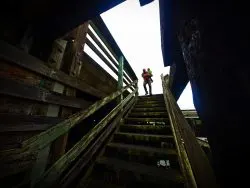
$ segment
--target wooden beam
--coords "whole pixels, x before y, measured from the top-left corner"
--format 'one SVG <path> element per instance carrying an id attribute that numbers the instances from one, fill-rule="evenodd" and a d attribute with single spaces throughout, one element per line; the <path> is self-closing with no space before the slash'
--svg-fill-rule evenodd
<path id="1" fill-rule="evenodd" d="M 180 140 L 175 144 L 181 149 L 181 158 L 184 162 L 188 177 L 189 176 L 193 186 L 200 187 L 204 188 L 217 187 L 216 180 L 214 175 L 213 170 L 207 157 L 197 141 L 197 139 L 187 121 L 183 115 L 175 99 L 168 86 L 169 79 L 167 76 L 165 81 L 162 75 L 164 98 L 167 108 L 172 128 L 174 135 L 176 132 L 175 140 Z"/>
<path id="2" fill-rule="evenodd" d="M 92 43 L 89 39 L 86 39 L 86 43 L 96 54 L 97 55 L 98 55 L 103 62 L 117 75 L 118 75 L 118 70 L 115 69 L 112 65 L 104 56 Z M 124 80 L 124 82 L 126 85 L 130 85 L 129 84 L 128 82 Z"/>
<path id="3" fill-rule="evenodd" d="M 118 64 L 117 63 L 114 59 L 106 49 L 97 38 L 90 29 L 88 32 L 89 35 L 94 41 L 98 46 L 104 53 L 113 64 L 116 68 L 118 68 Z M 124 76 L 130 83 L 130 79 L 132 80 L 134 79 L 132 79 L 127 76 L 127 74 L 124 74 Z"/>
<path id="4" fill-rule="evenodd" d="M 122 113 L 119 114 L 105 130 L 102 134 L 103 135 L 98 136 L 95 141 L 91 146 L 91 147 L 87 149 L 87 150 L 81 157 L 77 162 L 63 178 L 60 182 L 60 187 L 64 187 L 64 188 L 69 186 L 81 172 L 86 166 L 91 161 L 93 161 L 93 157 L 101 146 L 102 146 L 104 142 L 110 135 L 113 131 L 113 130 L 117 128 L 119 123 L 121 119 L 131 107 L 135 102 L 135 98 L 133 98 L 133 99 L 129 101 L 129 103 L 124 105 L 125 107 Z"/>
<path id="5" fill-rule="evenodd" d="M 118 105 L 106 116 L 88 133 L 84 136 L 83 136 L 81 140 L 62 157 L 47 171 L 37 184 L 41 187 L 50 187 L 60 176 L 79 155 L 83 152 L 96 137 L 107 125 L 111 119 L 113 119 L 117 113 L 121 110 L 123 105 L 127 103 L 133 96 L 135 92 L 134 90 L 125 100 L 124 100 Z"/>
<path id="6" fill-rule="evenodd" d="M 36 149 L 43 148 L 56 139 L 60 136 L 66 133 L 78 123 L 80 122 L 94 113 L 99 109 L 111 101 L 131 87 L 132 86 L 126 86 L 120 90 L 115 92 L 101 100 L 92 105 L 85 110 L 83 110 L 73 115 L 64 121 L 60 123 L 48 130 L 37 135 L 32 138 L 27 140 L 22 143 L 22 147 L 27 147 L 31 149 Z M 136 81 L 131 84 L 133 84 L 137 83 L 137 81 Z"/>
<path id="7" fill-rule="evenodd" d="M 81 91 L 92 95 L 101 98 L 105 96 L 105 94 L 87 84 L 82 80 L 73 77 L 66 74 L 61 71 L 60 71 L 50 68 L 44 64 L 44 62 L 34 57 L 29 55 L 22 51 L 2 41 L 0 41 L 0 58 L 4 59 L 10 62 L 37 73 L 53 80 L 57 81 L 70 87 L 72 87 Z"/>
<path id="8" fill-rule="evenodd" d="M 40 87 L 26 85 L 20 82 L 15 81 L 10 79 L 2 78 L 1 76 L 0 83 L 0 94 L 8 95 L 25 99 L 33 100 L 37 101 L 51 104 L 55 104 L 64 106 L 69 107 L 83 109 L 92 104 L 91 102 L 83 100 L 84 99 L 78 99 L 74 97 L 66 96 L 53 92 L 51 92 L 47 90 L 39 88 Z"/>
<path id="9" fill-rule="evenodd" d="M 72 55 L 71 58 L 69 58 L 64 63 L 70 64 L 69 65 L 67 70 L 66 68 L 66 72 L 68 72 L 70 76 L 74 77 L 79 78 L 80 71 L 82 67 L 82 63 L 81 58 L 83 55 L 83 50 L 85 42 L 88 29 L 88 22 L 86 22 L 76 28 L 76 32 L 74 32 L 75 35 L 73 45 L 72 44 L 70 49 L 69 47 L 68 49 Z M 53 143 L 52 147 L 51 162 L 52 164 L 60 158 L 65 153 L 67 145 L 68 137 L 68 133 L 66 134 L 61 136 Z M 65 117 L 69 117 L 72 113 L 72 109 L 62 107 L 60 116 Z M 65 91 L 66 95 L 69 96 L 75 97 L 76 93 L 76 90 L 72 88 L 66 86 Z M 89 105 L 86 104 L 82 109 L 85 109 L 93 103 L 89 102 Z"/>
<path id="10" fill-rule="evenodd" d="M 46 130 L 54 125 L 55 125 L 64 120 L 63 118 L 59 118 L 43 116 L 20 115 L 10 114 L 5 114 L 1 113 L 0 116 L 1 121 L 0 126 L 0 133 L 3 132 L 17 132 L 36 131 L 42 131 Z"/>
<path id="11" fill-rule="evenodd" d="M 79 76 L 82 79 L 87 81 L 85 82 L 97 88 L 108 95 L 116 91 L 117 90 L 116 86 L 118 81 L 109 74 L 96 62 L 91 58 L 88 54 L 84 53 L 83 62 L 81 72 Z"/>
<path id="12" fill-rule="evenodd" d="M 118 62 L 118 58 L 121 56 L 124 56 L 124 69 L 127 74 L 131 77 L 133 81 L 138 79 L 136 75 L 122 52 L 111 34 L 104 22 L 100 16 L 99 16 L 94 19 L 91 20 L 90 24 L 94 30 L 106 46 L 112 54 L 116 59 Z"/>

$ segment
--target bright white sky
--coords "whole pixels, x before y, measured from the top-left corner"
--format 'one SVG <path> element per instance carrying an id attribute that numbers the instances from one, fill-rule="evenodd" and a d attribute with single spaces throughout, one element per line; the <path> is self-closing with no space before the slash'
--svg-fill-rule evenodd
<path id="1" fill-rule="evenodd" d="M 159 76 L 163 73 L 164 75 L 169 73 L 169 67 L 164 67 L 162 56 L 161 46 L 160 31 L 159 8 L 159 4 L 157 0 L 143 7 L 141 7 L 138 0 L 126 0 L 125 2 L 106 12 L 101 15 L 102 18 L 109 29 L 111 33 L 139 79 L 139 94 L 144 95 L 144 90 L 142 84 L 143 81 L 141 77 L 142 69 L 145 68 L 151 68 L 153 75 L 153 81 L 152 88 L 153 94 L 158 94 L 162 93 L 161 77 Z M 192 94 L 191 89 L 189 84 L 184 91 L 178 102 L 179 106 L 183 109 L 194 109 L 192 98 Z"/>

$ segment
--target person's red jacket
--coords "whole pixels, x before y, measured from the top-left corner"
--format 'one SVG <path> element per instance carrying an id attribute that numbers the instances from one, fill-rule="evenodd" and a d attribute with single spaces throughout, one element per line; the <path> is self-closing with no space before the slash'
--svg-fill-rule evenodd
<path id="1" fill-rule="evenodd" d="M 145 81 L 149 80 L 150 76 L 151 75 L 147 72 L 143 72 L 142 75 L 142 76 L 144 80 Z"/>

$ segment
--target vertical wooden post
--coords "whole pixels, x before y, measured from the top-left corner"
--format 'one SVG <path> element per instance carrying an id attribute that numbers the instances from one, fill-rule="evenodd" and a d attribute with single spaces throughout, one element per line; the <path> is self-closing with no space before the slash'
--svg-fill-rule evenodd
<path id="1" fill-rule="evenodd" d="M 122 55 L 119 59 L 118 75 L 118 90 L 120 90 L 123 86 L 123 72 L 124 62 L 124 58 Z M 119 102 L 121 102 L 123 100 L 123 96 L 122 94 Z"/>
<path id="2" fill-rule="evenodd" d="M 87 22 L 79 26 L 67 35 L 66 37 L 70 38 L 71 41 L 68 42 L 68 47 L 63 60 L 62 71 L 63 71 L 71 76 L 75 77 L 79 76 L 82 65 L 82 61 L 81 61 L 83 53 L 84 46 L 86 39 L 89 23 Z M 68 138 L 68 134 L 65 134 L 57 139 L 54 143 L 53 146 L 52 156 L 51 160 L 53 164 L 56 161 L 65 153 L 67 145 Z M 66 118 L 72 114 L 73 113 L 72 109 L 64 107 L 62 107 L 61 112 L 61 117 L 65 117 Z M 76 96 L 76 90 L 72 88 L 68 87 L 64 87 L 64 91 L 67 96 Z"/>
<path id="3" fill-rule="evenodd" d="M 31 187 L 35 187 L 34 186 L 38 179 L 39 179 L 46 169 L 46 167 L 48 164 L 50 151 L 51 149 L 51 145 L 48 145 L 48 146 L 44 148 L 39 151 L 37 157 L 36 162 L 33 167 L 31 171 L 30 177 L 31 181 Z M 53 49 L 48 61 L 48 66 L 49 66 L 55 69 L 60 69 L 64 52 L 66 45 L 67 41 L 59 39 L 54 42 Z M 59 115 L 60 107 L 59 105 L 48 105 L 46 115 L 52 117 L 56 117 Z M 63 93 L 64 87 L 63 85 L 57 82 L 55 82 L 52 86 L 51 90 L 58 93 Z"/>
<path id="4" fill-rule="evenodd" d="M 123 72 L 124 62 L 124 58 L 122 55 L 119 59 L 118 75 L 118 85 L 117 89 L 120 90 L 123 86 Z M 117 103 L 119 104 L 123 99 L 123 94 L 121 94 L 119 98 L 118 96 Z M 123 120 L 122 118 L 120 122 L 123 122 Z M 122 112 L 123 110 L 123 105 L 121 111 Z"/>

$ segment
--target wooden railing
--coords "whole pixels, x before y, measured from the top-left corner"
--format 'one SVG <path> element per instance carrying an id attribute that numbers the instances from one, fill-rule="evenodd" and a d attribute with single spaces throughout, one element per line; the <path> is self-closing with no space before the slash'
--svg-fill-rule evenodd
<path id="1" fill-rule="evenodd" d="M 164 98 L 173 132 L 178 153 L 179 160 L 182 172 L 187 181 L 187 186 L 192 188 L 196 187 L 203 188 L 217 188 L 216 180 L 214 175 L 213 170 L 206 155 L 200 146 L 191 128 L 187 122 L 180 109 L 178 105 L 169 88 L 169 76 L 162 76 L 162 82 L 163 88 Z"/>
<path id="2" fill-rule="evenodd" d="M 96 19 L 85 23 L 72 31 L 60 39 L 56 40 L 50 57 L 48 62 L 42 61 L 11 45 L 3 41 L 0 41 L 0 59 L 1 63 L 0 76 L 0 95 L 5 97 L 2 101 L 4 109 L 1 108 L 0 117 L 2 127 L 0 131 L 0 139 L 2 142 L 0 145 L 0 165 L 2 168 L 0 174 L 0 181 L 9 176 L 22 173 L 25 179 L 22 185 L 30 181 L 32 186 L 36 186 L 38 182 L 48 185 L 53 184 L 53 181 L 58 179 L 59 175 L 52 176 L 59 169 L 59 174 L 65 171 L 65 167 L 70 167 L 75 159 L 84 153 L 88 154 L 100 147 L 95 140 L 101 140 L 92 135 L 103 134 L 109 135 L 110 125 L 115 126 L 127 110 L 135 100 L 135 96 L 137 89 L 137 78 L 133 70 L 107 28 L 101 18 L 97 17 Z M 68 135 L 69 131 L 77 124 L 90 116 L 93 120 L 100 119 L 97 114 L 104 111 L 103 108 L 110 108 L 114 103 L 118 103 L 113 112 L 110 112 L 109 116 L 98 124 L 98 127 L 103 126 L 103 128 L 99 128 L 90 134 L 80 133 L 84 136 L 83 140 L 89 140 L 89 143 L 82 142 L 72 148 L 68 147 L 76 141 L 71 138 L 75 136 Z M 83 50 L 87 44 L 92 50 L 115 74 L 119 78 L 112 77 L 109 73 Z M 80 144 L 88 146 L 88 149 L 79 150 Z M 112 120 L 111 125 L 109 117 L 113 117 L 116 121 Z M 83 165 L 88 161 L 85 156 Z M 72 151 L 72 155 L 67 152 Z M 91 128 L 92 124 L 87 126 Z"/>
<path id="3" fill-rule="evenodd" d="M 36 157 L 29 180 L 27 178 L 26 182 L 31 181 L 31 187 L 51 187 L 54 183 L 58 181 L 61 176 L 72 164 L 77 159 L 81 156 L 82 162 L 69 171 L 76 176 L 76 169 L 79 173 L 88 163 L 97 150 L 118 124 L 122 118 L 135 102 L 137 98 L 137 94 L 138 90 L 137 86 L 137 81 L 134 82 L 118 91 L 115 92 L 92 105 L 90 107 L 75 114 L 45 131 L 25 141 L 21 144 L 20 149 L 10 150 L 8 154 L 6 152 L 6 156 L 12 154 L 17 154 L 22 156 L 32 154 Z M 46 170 L 48 156 L 47 154 L 52 143 L 58 138 L 68 132 L 74 127 L 88 117 L 96 112 L 102 107 L 121 96 L 128 89 L 134 90 L 114 108 L 97 124 L 85 135 L 69 150 L 53 164 L 50 168 Z M 73 178 L 67 173 L 68 178 Z M 136 89 L 132 89 L 133 85 Z"/>

